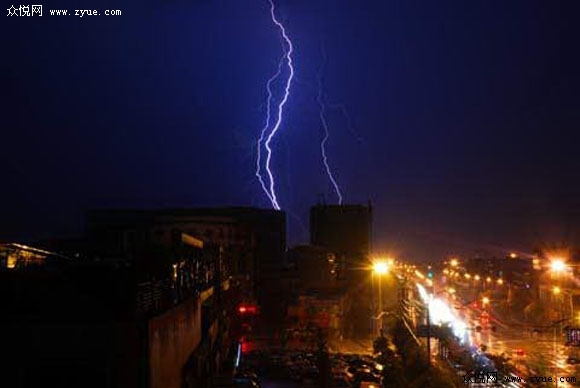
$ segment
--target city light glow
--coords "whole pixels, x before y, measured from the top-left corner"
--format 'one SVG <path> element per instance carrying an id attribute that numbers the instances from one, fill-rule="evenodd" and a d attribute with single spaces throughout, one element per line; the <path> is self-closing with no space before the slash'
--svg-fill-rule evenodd
<path id="1" fill-rule="evenodd" d="M 455 315 L 453 311 L 445 301 L 439 298 L 435 298 L 432 294 L 428 293 L 422 285 L 417 284 L 417 287 L 422 300 L 427 304 L 429 311 L 430 323 L 436 325 L 449 325 L 452 331 L 461 343 L 470 343 L 470 338 L 468 334 L 466 323 Z"/>
<path id="2" fill-rule="evenodd" d="M 566 269 L 566 264 L 564 260 L 560 258 L 555 258 L 551 260 L 550 267 L 551 271 L 558 273 L 560 272 L 564 272 Z"/>
<path id="3" fill-rule="evenodd" d="M 382 260 L 380 261 L 375 261 L 373 264 L 373 272 L 378 274 L 381 275 L 385 274 L 389 272 L 389 262 Z"/>

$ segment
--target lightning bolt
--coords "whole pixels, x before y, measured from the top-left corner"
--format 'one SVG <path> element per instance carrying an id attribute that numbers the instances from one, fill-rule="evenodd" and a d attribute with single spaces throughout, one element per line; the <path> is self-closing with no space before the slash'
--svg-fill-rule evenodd
<path id="1" fill-rule="evenodd" d="M 275 12 L 275 5 L 273 0 L 268 0 L 270 7 L 270 15 L 273 23 L 280 31 L 281 36 L 285 44 L 283 48 L 283 55 L 278 67 L 277 72 L 267 81 L 267 90 L 268 94 L 266 123 L 261 133 L 258 143 L 257 167 L 256 174 L 261 185 L 272 205 L 277 210 L 281 210 L 276 193 L 276 184 L 273 172 L 270 166 L 272 158 L 272 151 L 271 142 L 279 130 L 283 119 L 283 111 L 289 97 L 294 71 L 292 59 L 293 47 L 292 43 L 288 36 L 284 26 L 276 17 Z M 271 122 L 271 105 L 273 97 L 273 93 L 271 87 L 272 83 L 281 75 L 283 63 L 287 65 L 289 74 L 285 83 L 283 96 L 278 104 L 277 111 L 277 117 L 270 131 L 268 132 Z M 269 184 L 266 184 L 261 173 L 261 147 L 263 143 L 266 150 L 265 170 L 268 176 Z"/>
<path id="2" fill-rule="evenodd" d="M 271 87 L 272 83 L 280 76 L 282 68 L 284 56 L 279 61 L 277 72 L 267 81 L 266 87 L 268 98 L 267 96 L 266 111 L 266 118 L 265 125 L 261 132 L 260 136 L 257 143 L 257 151 L 256 172 L 255 174 L 259 181 L 263 190 L 275 208 L 275 203 L 273 197 L 267 187 L 262 176 L 261 171 L 261 153 L 262 143 L 264 142 L 265 136 L 270 126 L 271 116 L 271 105 L 273 94 Z"/>
<path id="3" fill-rule="evenodd" d="M 323 80 L 323 72 L 327 59 L 323 44 L 321 47 L 323 57 L 323 61 L 319 69 L 318 76 L 318 88 L 317 101 L 320 109 L 319 112 L 320 121 L 324 130 L 324 135 L 320 145 L 322 158 L 327 174 L 331 182 L 338 197 L 338 204 L 341 205 L 343 201 L 341 190 L 330 168 L 326 151 L 326 144 L 329 138 L 329 130 L 326 118 L 326 104 L 324 96 L 322 78 Z"/>

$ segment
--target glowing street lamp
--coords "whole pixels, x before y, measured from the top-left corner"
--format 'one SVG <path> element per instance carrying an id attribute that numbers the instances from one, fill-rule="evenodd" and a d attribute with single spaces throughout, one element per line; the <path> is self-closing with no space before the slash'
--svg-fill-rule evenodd
<path id="1" fill-rule="evenodd" d="M 559 258 L 555 258 L 551 260 L 550 266 L 550 270 L 555 273 L 560 273 L 565 271 L 567 266 L 564 260 Z"/>
<path id="2" fill-rule="evenodd" d="M 504 282 L 502 278 L 501 278 L 497 279 L 498 286 L 499 285 L 503 285 Z"/>
<path id="3" fill-rule="evenodd" d="M 554 295 L 558 295 L 562 292 L 561 291 L 560 287 L 556 286 L 554 286 L 552 290 Z"/>
<path id="4" fill-rule="evenodd" d="M 489 304 L 490 301 L 488 297 L 483 297 L 482 300 L 483 305 L 485 305 Z"/>
<path id="5" fill-rule="evenodd" d="M 451 266 L 453 267 L 457 267 L 459 263 L 457 259 L 452 259 L 450 262 Z"/>
<path id="6" fill-rule="evenodd" d="M 378 309 L 379 313 L 382 312 L 382 293 L 381 278 L 389 272 L 390 266 L 394 264 L 394 260 L 390 259 L 391 260 L 378 260 L 373 262 L 372 268 L 372 272 L 378 276 Z M 379 331 L 382 330 L 383 324 L 383 320 L 381 315 L 380 321 L 377 322 Z"/>
<path id="7" fill-rule="evenodd" d="M 377 261 L 373 263 L 373 272 L 379 275 L 383 275 L 388 273 L 389 271 L 389 263 L 386 261 Z"/>

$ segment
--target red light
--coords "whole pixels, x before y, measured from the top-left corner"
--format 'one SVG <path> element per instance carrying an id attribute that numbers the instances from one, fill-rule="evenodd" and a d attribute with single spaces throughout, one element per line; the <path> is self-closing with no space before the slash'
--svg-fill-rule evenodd
<path id="1" fill-rule="evenodd" d="M 256 306 L 251 305 L 247 306 L 245 305 L 241 305 L 238 309 L 239 313 L 244 314 L 257 314 L 258 311 Z"/>

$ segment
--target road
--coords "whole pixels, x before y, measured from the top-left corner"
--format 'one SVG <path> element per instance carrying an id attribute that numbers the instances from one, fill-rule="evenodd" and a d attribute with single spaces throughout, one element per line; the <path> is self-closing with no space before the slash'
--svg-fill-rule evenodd
<path id="1" fill-rule="evenodd" d="M 474 340 L 479 344 L 485 344 L 487 347 L 487 351 L 496 354 L 504 354 L 508 357 L 511 358 L 520 371 L 525 371 L 529 368 L 538 374 L 555 377 L 576 377 L 580 382 L 580 376 L 575 376 L 576 372 L 576 368 L 566 362 L 570 349 L 564 345 L 563 338 L 552 335 L 548 333 L 537 336 L 530 335 L 527 330 L 519 328 L 508 328 L 499 328 L 495 333 L 488 331 L 483 331 L 474 335 Z M 557 385 L 560 387 L 565 387 L 572 386 L 565 383 Z M 522 349 L 523 354 L 518 355 L 517 349 Z"/>
<path id="2" fill-rule="evenodd" d="M 517 367 L 522 378 L 526 379 L 532 376 L 524 376 L 532 371 L 534 375 L 550 377 L 554 380 L 558 380 L 557 387 L 573 387 L 564 381 L 560 383 L 560 376 L 565 379 L 574 378 L 580 382 L 580 376 L 575 366 L 568 364 L 567 359 L 571 349 L 564 345 L 565 338 L 557 334 L 555 327 L 553 332 L 548 331 L 541 334 L 534 334 L 524 325 L 511 324 L 503 322 L 504 324 L 497 324 L 495 332 L 485 328 L 480 332 L 471 331 L 472 342 L 477 345 L 485 345 L 487 352 L 498 355 L 503 355 L 512 359 L 512 363 Z M 473 326 L 477 324 L 481 311 L 473 310 L 468 314 Z"/>
<path id="3" fill-rule="evenodd" d="M 513 363 L 519 371 L 520 377 L 527 381 L 531 380 L 532 375 L 552 377 L 552 381 L 558 380 L 557 386 L 564 388 L 574 386 L 564 381 L 560 381 L 561 377 L 568 379 L 572 378 L 580 382 L 580 370 L 566 362 L 571 349 L 564 345 L 564 337 L 551 332 L 546 332 L 540 335 L 533 335 L 526 326 L 497 321 L 494 323 L 496 330 L 492 331 L 489 326 L 482 325 L 480 320 L 483 310 L 472 308 L 465 308 L 465 304 L 455 298 L 450 301 L 446 295 L 437 295 L 439 299 L 444 301 L 447 306 L 453 306 L 456 315 L 467 324 L 469 336 L 473 345 L 478 346 L 485 345 L 486 352 L 511 358 Z M 480 332 L 474 330 L 478 326 L 484 326 Z"/>

